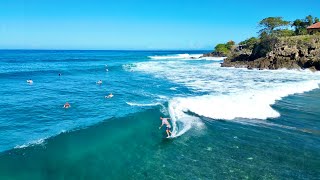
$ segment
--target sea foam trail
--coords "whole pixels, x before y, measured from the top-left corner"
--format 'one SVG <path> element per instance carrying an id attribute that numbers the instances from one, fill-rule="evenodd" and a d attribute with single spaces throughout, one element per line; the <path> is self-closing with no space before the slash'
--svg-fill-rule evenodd
<path id="1" fill-rule="evenodd" d="M 204 54 L 174 54 L 172 55 L 155 56 L 149 56 L 150 59 L 157 60 L 197 60 L 195 59 L 202 60 L 208 60 L 217 61 L 221 61 L 225 59 L 225 57 L 200 57 Z"/>

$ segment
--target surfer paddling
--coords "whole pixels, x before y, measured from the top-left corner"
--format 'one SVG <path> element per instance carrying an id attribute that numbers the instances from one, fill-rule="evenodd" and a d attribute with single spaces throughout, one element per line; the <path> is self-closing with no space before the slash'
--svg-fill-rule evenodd
<path id="1" fill-rule="evenodd" d="M 67 101 L 64 105 L 65 110 L 66 109 L 71 107 L 71 106 Z"/>
<path id="2" fill-rule="evenodd" d="M 112 98 L 114 96 L 111 92 L 108 96 L 105 96 L 105 98 Z"/>
<path id="3" fill-rule="evenodd" d="M 163 125 L 166 125 L 166 129 L 167 137 L 168 139 L 172 133 L 170 129 L 171 129 L 171 126 L 168 120 L 172 118 L 166 118 L 160 117 L 160 119 L 162 122 L 161 126 L 158 128 L 161 129 Z"/>

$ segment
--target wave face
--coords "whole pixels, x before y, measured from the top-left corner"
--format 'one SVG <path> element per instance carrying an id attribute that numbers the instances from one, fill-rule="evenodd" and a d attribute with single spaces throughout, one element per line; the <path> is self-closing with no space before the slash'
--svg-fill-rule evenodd
<path id="1" fill-rule="evenodd" d="M 276 118 L 281 115 L 271 107 L 278 100 L 289 95 L 310 91 L 319 87 L 320 79 L 320 74 L 311 72 L 307 70 L 303 71 L 283 70 L 271 71 L 273 70 L 253 70 L 229 68 L 221 68 L 219 63 L 211 63 L 201 62 L 203 63 L 180 61 L 164 61 L 153 61 L 136 63 L 131 67 L 131 71 L 136 71 L 150 74 L 157 78 L 165 79 L 176 84 L 187 87 L 192 93 L 181 95 L 178 97 L 173 97 L 169 102 L 169 112 L 174 122 L 174 135 L 178 137 L 193 127 L 201 127 L 201 121 L 196 117 L 189 114 L 191 113 L 213 119 L 233 120 L 237 121 L 239 118 L 264 120 L 268 118 Z"/>

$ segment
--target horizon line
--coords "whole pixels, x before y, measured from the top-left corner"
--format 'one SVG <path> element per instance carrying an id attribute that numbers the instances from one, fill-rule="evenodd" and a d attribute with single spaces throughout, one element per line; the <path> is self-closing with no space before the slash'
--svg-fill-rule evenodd
<path id="1" fill-rule="evenodd" d="M 0 51 L 212 51 L 212 49 L 24 49 L 20 48 L 16 49 L 1 49 L 0 47 Z"/>

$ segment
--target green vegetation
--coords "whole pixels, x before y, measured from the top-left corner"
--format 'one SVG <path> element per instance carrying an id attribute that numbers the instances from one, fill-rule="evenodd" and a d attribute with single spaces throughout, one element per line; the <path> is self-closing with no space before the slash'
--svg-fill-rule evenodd
<path id="1" fill-rule="evenodd" d="M 307 27 L 315 23 L 319 22 L 319 18 L 316 17 L 314 18 L 310 15 L 308 16 L 304 19 L 297 19 L 290 25 L 295 28 L 295 35 L 304 35 L 308 34 L 307 29 Z"/>
<path id="2" fill-rule="evenodd" d="M 303 39 L 308 39 L 308 33 L 307 27 L 315 23 L 319 22 L 319 18 L 310 15 L 302 19 L 297 19 L 292 22 L 284 20 L 282 17 L 269 17 L 262 20 L 257 24 L 261 29 L 258 37 L 252 37 L 243 41 L 236 45 L 234 41 L 230 41 L 224 44 L 219 44 L 215 47 L 214 52 L 219 55 L 229 55 L 238 51 L 244 50 L 251 53 L 250 59 L 256 59 L 262 57 L 266 57 L 267 53 L 271 52 L 274 46 L 281 38 L 297 36 L 307 35 L 306 37 L 303 37 Z"/>
<path id="3" fill-rule="evenodd" d="M 230 41 L 225 44 L 220 44 L 216 45 L 214 52 L 215 52 L 222 55 L 228 55 L 232 50 L 235 45 L 235 42 L 231 40 L 232 41 Z"/>
<path id="4" fill-rule="evenodd" d="M 264 19 L 259 22 L 259 26 L 263 27 L 262 28 L 260 31 L 260 35 L 262 33 L 272 34 L 275 30 L 278 30 L 289 25 L 291 23 L 288 21 L 284 21 L 282 17 L 269 17 Z"/>
<path id="5" fill-rule="evenodd" d="M 251 37 L 251 38 L 245 40 L 239 43 L 239 45 L 240 45 L 248 49 L 253 50 L 254 46 L 259 42 L 259 39 L 255 37 Z"/>

